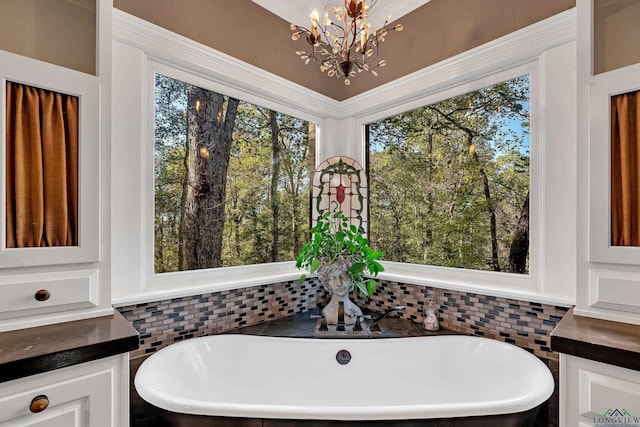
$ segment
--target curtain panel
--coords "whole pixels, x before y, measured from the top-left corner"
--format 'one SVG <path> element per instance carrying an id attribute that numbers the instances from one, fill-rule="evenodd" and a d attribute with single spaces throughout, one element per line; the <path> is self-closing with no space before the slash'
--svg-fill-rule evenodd
<path id="1" fill-rule="evenodd" d="M 7 81 L 6 91 L 6 248 L 69 246 L 78 245 L 78 97 Z"/>
<path id="2" fill-rule="evenodd" d="M 611 228 L 612 246 L 640 246 L 640 140 L 640 91 L 636 91 L 611 97 Z"/>

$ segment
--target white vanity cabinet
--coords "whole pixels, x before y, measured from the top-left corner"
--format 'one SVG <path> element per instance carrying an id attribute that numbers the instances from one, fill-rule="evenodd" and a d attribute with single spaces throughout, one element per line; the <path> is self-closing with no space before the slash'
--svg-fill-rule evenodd
<path id="1" fill-rule="evenodd" d="M 560 426 L 601 427 L 607 425 L 640 425 L 640 326 L 630 324 L 575 315 L 575 310 L 571 309 L 561 320 L 551 334 L 551 349 L 560 353 Z"/>
<path id="2" fill-rule="evenodd" d="M 110 283 L 110 193 L 111 31 L 112 0 L 23 0 L 5 2 L 0 13 L 0 314 L 0 332 L 26 328 L 112 314 Z"/>
<path id="3" fill-rule="evenodd" d="M 620 0 L 577 0 L 577 5 L 578 126 L 577 251 L 577 293 L 575 314 L 640 325 L 640 245 L 637 228 L 640 207 L 633 196 L 637 191 L 633 168 L 640 161 L 634 150 L 626 150 L 634 144 L 633 132 L 628 132 L 637 113 L 633 101 L 640 90 L 640 52 L 636 47 L 640 41 L 640 2 Z"/>
<path id="4" fill-rule="evenodd" d="M 129 358 L 127 353 L 63 368 L 0 384 L 0 427 L 19 426 L 62 427 L 114 427 L 127 426 L 129 422 L 128 389 Z"/>
<path id="5" fill-rule="evenodd" d="M 640 372 L 574 356 L 561 354 L 560 359 L 560 390 L 572 390 L 561 394 L 560 401 L 560 410 L 561 426 L 571 426 L 592 427 L 606 425 L 640 425 Z"/>
<path id="6" fill-rule="evenodd" d="M 36 426 L 47 427 L 125 427 L 129 425 L 129 352 L 138 348 L 139 341 L 137 332 L 122 315 L 117 312 L 112 315 L 0 333 L 0 427 Z"/>

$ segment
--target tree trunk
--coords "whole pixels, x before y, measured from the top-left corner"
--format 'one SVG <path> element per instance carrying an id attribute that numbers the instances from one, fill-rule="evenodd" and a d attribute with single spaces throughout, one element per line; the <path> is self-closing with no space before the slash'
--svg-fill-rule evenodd
<path id="1" fill-rule="evenodd" d="M 218 267 L 222 265 L 222 245 L 225 215 L 227 173 L 231 149 L 233 130 L 239 101 L 229 97 L 225 110 L 224 96 L 195 86 L 189 86 L 187 116 L 189 131 L 189 164 L 187 198 L 185 213 L 185 252 L 188 270 Z"/>
<path id="2" fill-rule="evenodd" d="M 427 200 L 427 224 L 425 232 L 425 243 L 423 246 L 423 261 L 427 262 L 428 256 L 427 254 L 429 249 L 433 243 L 433 229 L 432 225 L 433 217 L 434 199 L 432 178 L 433 172 L 433 138 L 434 134 L 430 131 L 427 138 L 427 151 L 428 163 L 426 171 L 427 186 L 426 202 Z"/>
<path id="3" fill-rule="evenodd" d="M 494 271 L 501 271 L 498 252 L 497 229 L 497 224 L 494 204 L 491 196 L 488 177 L 482 167 L 479 171 L 483 181 L 484 192 L 490 220 L 490 229 L 492 252 L 491 266 Z"/>
<path id="4" fill-rule="evenodd" d="M 479 172 L 482 179 L 485 198 L 490 221 L 491 253 L 491 258 L 490 265 L 494 271 L 501 271 L 499 260 L 497 233 L 497 223 L 494 204 L 491 195 L 488 177 L 486 173 L 482 167 L 480 167 Z M 471 149 L 473 145 L 473 136 L 471 132 L 467 130 L 467 137 L 468 145 Z M 480 164 L 480 160 L 477 152 L 473 151 L 473 158 L 476 163 Z"/>
<path id="5" fill-rule="evenodd" d="M 154 271 L 157 273 L 165 272 L 164 250 L 164 221 L 156 219 L 155 232 L 155 246 Z"/>
<path id="6" fill-rule="evenodd" d="M 398 260 L 404 262 L 405 256 L 403 249 L 404 244 L 404 240 L 402 234 L 402 230 L 401 226 L 402 222 L 402 215 L 400 207 L 396 206 L 393 210 L 393 214 L 395 222 L 394 231 L 396 242 L 394 257 L 393 259 Z"/>
<path id="7" fill-rule="evenodd" d="M 508 272 L 522 274 L 526 273 L 526 265 L 529 248 L 529 193 L 528 191 L 521 210 L 520 216 L 514 235 L 510 249 Z"/>
<path id="8" fill-rule="evenodd" d="M 189 135 L 190 133 L 188 123 L 186 128 L 187 138 L 185 145 L 185 154 L 183 160 L 184 171 L 185 170 L 182 182 L 182 190 L 180 204 L 180 213 L 178 231 L 178 271 L 184 271 L 186 268 L 185 245 L 185 221 L 187 201 L 189 182 L 189 155 L 190 151 Z"/>
<path id="9" fill-rule="evenodd" d="M 272 170 L 270 194 L 272 217 L 272 228 L 271 232 L 272 236 L 271 249 L 271 262 L 278 262 L 278 225 L 279 217 L 278 184 L 279 180 L 280 164 L 279 130 L 277 120 L 277 112 L 270 110 L 271 141 L 272 141 Z"/>
<path id="10" fill-rule="evenodd" d="M 235 246 L 236 258 L 240 260 L 241 259 L 242 259 L 241 240 L 240 229 L 240 225 L 241 221 L 235 220 L 234 223 L 234 234 Z"/>

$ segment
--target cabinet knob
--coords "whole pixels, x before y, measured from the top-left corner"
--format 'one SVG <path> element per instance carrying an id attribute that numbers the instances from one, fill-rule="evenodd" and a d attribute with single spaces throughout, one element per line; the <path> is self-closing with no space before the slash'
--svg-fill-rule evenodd
<path id="1" fill-rule="evenodd" d="M 38 413 L 43 411 L 47 408 L 49 404 L 49 400 L 47 396 L 45 395 L 39 395 L 32 399 L 29 410 L 33 413 Z"/>
<path id="2" fill-rule="evenodd" d="M 34 296 L 37 301 L 45 301 L 49 299 L 51 295 L 50 292 L 46 289 L 41 289 L 37 291 Z"/>

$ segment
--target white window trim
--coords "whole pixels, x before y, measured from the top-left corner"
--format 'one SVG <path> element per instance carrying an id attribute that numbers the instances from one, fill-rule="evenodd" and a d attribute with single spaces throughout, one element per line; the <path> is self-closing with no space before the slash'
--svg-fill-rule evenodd
<path id="1" fill-rule="evenodd" d="M 356 122 L 357 127 L 362 130 L 364 140 L 364 127 L 369 123 L 477 90 L 525 75 L 530 75 L 530 218 L 529 231 L 530 239 L 529 274 L 518 274 L 427 265 L 392 262 L 385 263 L 386 271 L 379 277 L 388 279 L 424 283 L 422 284 L 450 289 L 479 291 L 490 288 L 530 292 L 535 292 L 539 290 L 541 264 L 541 237 L 542 231 L 540 214 L 542 210 L 540 189 L 541 181 L 542 160 L 540 155 L 542 139 L 539 134 L 539 107 L 541 100 L 538 77 L 538 60 L 472 81 L 466 82 L 419 99 L 359 118 Z"/>
<path id="2" fill-rule="evenodd" d="M 318 114 L 323 111 L 336 111 L 339 103 L 329 98 L 164 29 L 114 9 L 114 42 L 118 43 L 118 48 L 114 49 L 114 146 L 117 153 L 130 153 L 133 160 L 120 157 L 122 162 L 114 162 L 112 210 L 117 211 L 114 215 L 112 246 L 113 259 L 112 280 L 113 304 L 122 305 L 293 280 L 297 279 L 303 272 L 296 269 L 293 261 L 156 274 L 153 261 L 154 194 L 153 154 L 155 73 L 158 73 L 318 124 L 316 143 L 317 148 L 326 115 Z M 138 62 L 123 62 L 120 46 L 124 47 Z M 140 123 L 131 123 L 127 117 L 140 117 Z M 128 194 L 129 200 L 121 200 L 118 194 Z M 131 171 L 137 163 L 140 170 L 136 173 Z M 139 92 L 129 99 L 131 89 Z M 117 236 L 128 231 L 136 235 Z M 136 197 L 129 194 L 132 190 L 136 192 Z M 128 121 L 126 127 L 120 121 Z M 124 91 L 119 84 L 127 87 Z M 126 161 L 130 161 L 128 171 Z"/>
<path id="3" fill-rule="evenodd" d="M 365 151 L 363 125 L 377 117 L 389 116 L 392 110 L 407 111 L 414 104 L 430 97 L 442 98 L 447 91 L 462 91 L 468 85 L 519 70 L 531 70 L 533 87 L 539 79 L 544 86 L 548 64 L 558 57 L 553 49 L 575 52 L 575 10 L 570 10 L 395 81 L 342 102 L 338 102 L 180 36 L 114 9 L 114 41 L 123 44 L 141 59 L 142 69 L 132 71 L 142 73 L 147 86 L 152 80 L 153 70 L 168 66 L 178 73 L 182 72 L 205 79 L 210 87 L 222 85 L 222 93 L 305 119 L 319 124 L 316 153 L 316 163 L 334 156 L 349 156 L 364 165 Z M 117 247 L 118 220 L 113 223 L 114 256 L 113 281 L 114 304 L 120 305 L 291 280 L 299 277 L 300 273 L 290 262 L 175 273 L 164 273 L 155 277 L 149 276 L 148 245 L 143 244 L 143 231 L 138 237 L 137 256 L 146 266 L 144 271 L 134 262 L 123 262 L 127 251 L 115 259 L 121 247 Z M 575 231 L 567 233 L 570 243 L 567 258 L 568 267 L 559 273 L 546 273 L 545 262 L 550 256 L 532 256 L 532 273 L 524 279 L 510 274 L 419 266 L 410 264 L 386 263 L 387 269 L 379 278 L 448 289 L 469 291 L 497 296 L 564 305 L 573 304 L 575 295 Z M 532 140 L 544 138 L 547 132 L 544 125 L 547 118 L 543 108 L 536 126 L 532 125 Z M 541 176 L 540 183 L 534 182 L 531 189 L 533 203 L 545 205 L 543 198 L 533 193 L 550 185 Z M 149 124 L 149 88 L 145 86 L 141 90 L 143 115 Z M 555 242 L 542 235 L 531 240 L 542 239 L 533 250 L 539 254 Z M 149 211 L 134 210 L 130 214 L 140 216 L 142 229 L 149 230 Z M 139 185 L 141 200 L 148 200 L 150 196 L 144 189 L 154 188 L 147 183 Z M 148 142 L 148 128 L 138 130 L 140 139 Z M 533 227 L 545 227 L 542 215 Z M 568 181 L 575 194 L 575 176 Z M 532 157 L 532 170 L 541 161 Z M 575 214 L 575 205 L 568 201 L 570 211 Z M 114 55 L 114 70 L 118 69 L 118 58 Z M 575 133 L 568 143 L 575 147 Z M 126 271 L 117 271 L 122 264 L 128 267 Z M 496 273 L 506 279 L 494 279 Z M 119 175 L 115 165 L 113 176 Z M 123 189 L 114 187 L 114 194 Z M 119 126 L 114 118 L 114 130 Z"/>
<path id="4" fill-rule="evenodd" d="M 146 80 L 148 86 L 146 91 L 148 95 L 146 111 L 150 114 L 146 124 L 144 141 L 148 141 L 143 148 L 143 162 L 144 184 L 142 196 L 144 197 L 143 218 L 145 236 L 143 240 L 144 249 L 143 266 L 145 288 L 152 289 L 170 287 L 176 283 L 199 287 L 217 282 L 216 290 L 243 287 L 276 281 L 297 279 L 302 272 L 294 272 L 293 261 L 228 267 L 155 274 L 154 267 L 155 252 L 154 247 L 155 210 L 154 155 L 155 150 L 153 113 L 155 106 L 155 75 L 159 74 L 227 96 L 236 97 L 242 101 L 288 114 L 312 122 L 320 121 L 317 117 L 301 114 L 288 106 L 280 105 L 237 88 L 227 88 L 224 83 L 206 78 L 168 65 L 148 60 Z"/>
<path id="5" fill-rule="evenodd" d="M 364 160 L 366 147 L 364 128 L 367 123 L 464 93 L 527 73 L 531 75 L 531 174 L 530 275 L 524 275 L 389 262 L 384 263 L 386 271 L 378 276 L 382 279 L 468 292 L 568 306 L 575 303 L 576 276 L 575 272 L 576 258 L 575 201 L 576 182 L 575 171 L 575 61 L 576 11 L 572 9 L 396 81 L 343 102 L 343 112 L 351 117 L 350 123 L 356 136 L 352 138 L 360 143 L 359 157 Z M 545 166 L 555 155 L 566 158 L 566 171 L 556 169 L 550 174 L 549 166 Z M 552 79 L 562 74 L 568 77 L 569 88 L 553 87 Z M 556 197 L 552 193 L 560 179 L 568 198 Z M 557 59 L 568 53 L 573 56 L 567 59 L 572 68 L 564 69 Z M 557 115 L 566 114 L 571 121 L 559 125 Z M 564 207 L 567 224 L 558 214 Z M 559 149 L 555 144 L 567 144 L 567 148 Z M 337 151 L 329 149 L 330 154 L 339 155 Z M 554 93 L 555 88 L 564 93 Z"/>

